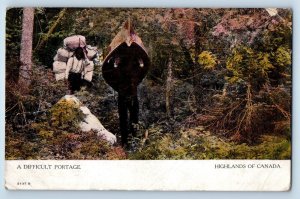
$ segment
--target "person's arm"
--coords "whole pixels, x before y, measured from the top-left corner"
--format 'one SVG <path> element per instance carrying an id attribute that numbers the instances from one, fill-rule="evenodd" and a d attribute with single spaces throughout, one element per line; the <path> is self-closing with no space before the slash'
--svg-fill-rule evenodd
<path id="1" fill-rule="evenodd" d="M 65 79 L 68 79 L 69 73 L 72 67 L 73 63 L 73 57 L 70 57 L 68 60 L 66 69 L 65 74 Z"/>

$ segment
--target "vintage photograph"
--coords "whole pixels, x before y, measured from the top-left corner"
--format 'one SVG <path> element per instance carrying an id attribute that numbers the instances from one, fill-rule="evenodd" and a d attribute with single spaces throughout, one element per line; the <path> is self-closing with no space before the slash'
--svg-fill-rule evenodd
<path id="1" fill-rule="evenodd" d="M 292 44 L 292 9 L 266 8 L 228 8 L 224 9 L 192 8 L 8 8 L 6 14 L 6 32 L 5 139 L 5 160 L 12 160 L 254 160 L 291 160 Z"/>

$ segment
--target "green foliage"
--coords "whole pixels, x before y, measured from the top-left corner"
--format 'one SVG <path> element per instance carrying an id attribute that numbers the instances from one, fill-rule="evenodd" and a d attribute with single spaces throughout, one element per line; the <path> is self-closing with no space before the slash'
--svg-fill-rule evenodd
<path id="1" fill-rule="evenodd" d="M 253 43 L 241 43 L 235 46 L 231 51 L 231 55 L 227 59 L 226 66 L 231 75 L 228 79 L 230 83 L 234 83 L 242 81 L 252 85 L 260 84 L 258 87 L 267 82 L 271 82 L 276 85 L 278 85 L 287 79 L 291 71 L 291 40 L 292 34 L 288 21 L 284 21 L 277 22 L 273 19 L 269 24 L 269 28 L 263 29 L 262 31 L 258 31 L 258 34 L 255 38 Z"/>
<path id="2" fill-rule="evenodd" d="M 50 120 L 51 126 L 56 127 L 63 128 L 61 129 L 68 128 L 71 126 L 78 126 L 79 121 L 83 121 L 84 115 L 80 109 L 79 110 L 79 105 L 77 105 L 74 101 L 68 100 L 62 99 L 64 100 L 61 100 L 56 104 L 49 110 L 50 116 Z"/>
<path id="3" fill-rule="evenodd" d="M 22 19 L 22 12 L 23 10 L 19 8 L 11 8 L 7 10 L 6 19 L 8 22 L 6 25 L 6 50 L 7 48 L 6 54 L 7 58 L 10 58 L 19 54 L 20 48 L 21 35 L 22 23 L 21 25 Z"/>
<path id="4" fill-rule="evenodd" d="M 11 8 L 7 10 L 6 15 L 6 19 L 8 23 L 6 23 L 6 28 L 5 41 L 6 49 L 5 53 L 6 59 L 6 64 L 10 67 L 6 67 L 6 78 L 16 81 L 18 77 L 19 67 L 19 61 L 20 45 L 21 41 L 22 19 L 22 9 L 20 8 Z"/>
<path id="5" fill-rule="evenodd" d="M 256 52 L 252 49 L 248 47 L 242 46 L 233 49 L 232 54 L 230 57 L 228 57 L 226 66 L 228 70 L 232 73 L 232 77 L 228 77 L 228 81 L 231 83 L 242 82 L 240 81 L 246 82 L 252 85 L 254 85 L 259 80 L 264 79 L 264 82 L 267 81 L 268 76 L 268 72 L 270 72 L 270 69 L 274 68 L 269 58 L 270 56 L 269 54 L 261 52 Z"/>
<path id="6" fill-rule="evenodd" d="M 279 67 L 284 68 L 289 67 L 291 64 L 291 54 L 290 50 L 282 46 L 280 46 L 276 51 L 274 54 L 274 58 L 276 63 Z"/>
<path id="7" fill-rule="evenodd" d="M 291 30 L 287 24 L 272 21 L 272 28 L 263 30 L 259 33 L 255 42 L 250 45 L 242 44 L 235 46 L 232 50 L 231 55 L 227 57 L 226 68 L 229 74 L 226 80 L 230 83 L 232 87 L 241 88 L 235 93 L 232 92 L 229 96 L 230 100 L 239 99 L 240 103 L 237 107 L 231 107 L 231 105 L 223 103 L 215 109 L 222 109 L 226 117 L 219 115 L 216 120 L 221 120 L 221 122 L 215 121 L 219 125 L 215 125 L 216 129 L 219 127 L 228 132 L 235 131 L 233 139 L 243 141 L 248 140 L 248 142 L 255 142 L 255 137 L 260 136 L 262 131 L 267 131 L 282 132 L 279 134 L 284 134 L 289 135 L 288 129 L 290 124 L 290 112 L 289 103 L 291 94 L 289 90 L 289 86 L 291 71 L 291 53 L 290 48 L 291 34 Z M 273 94 L 276 89 L 285 94 L 285 97 L 278 96 L 275 103 Z M 263 92 L 264 94 L 263 98 L 260 97 Z M 227 111 L 231 114 L 226 114 Z"/>
<path id="8" fill-rule="evenodd" d="M 204 69 L 213 69 L 216 65 L 217 64 L 215 54 L 214 56 L 211 52 L 207 51 L 204 51 L 200 53 L 198 57 L 198 62 L 202 67 L 203 65 Z"/>
<path id="9" fill-rule="evenodd" d="M 75 24 L 77 19 L 78 13 L 81 10 L 79 9 L 70 8 L 66 10 L 66 13 L 62 19 L 58 21 L 58 23 L 52 34 L 47 35 L 49 31 L 55 23 L 58 18 L 60 11 L 64 8 L 36 8 L 35 11 L 35 19 L 33 39 L 33 47 L 34 51 L 33 54 L 35 59 L 44 65 L 48 68 L 52 68 L 53 59 L 55 55 L 58 48 L 62 47 L 63 43 L 63 39 L 71 35 L 75 34 L 74 28 L 73 24 Z M 38 44 L 39 45 L 43 38 L 47 38 L 45 43 L 41 48 L 37 49 Z"/>
<path id="10" fill-rule="evenodd" d="M 266 135 L 259 138 L 259 144 L 257 145 L 239 144 L 213 135 L 209 132 L 203 130 L 203 127 L 196 127 L 191 129 L 181 130 L 180 133 L 159 135 L 150 135 L 149 141 L 136 152 L 129 154 L 129 159 L 137 159 L 148 160 L 152 159 L 156 160 L 161 159 L 214 159 L 291 159 L 291 143 L 287 138 L 275 136 Z"/>

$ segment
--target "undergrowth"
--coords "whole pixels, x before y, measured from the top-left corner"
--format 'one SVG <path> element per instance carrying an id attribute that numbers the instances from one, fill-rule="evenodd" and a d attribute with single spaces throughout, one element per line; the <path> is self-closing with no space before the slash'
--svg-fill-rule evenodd
<path id="1" fill-rule="evenodd" d="M 265 135 L 259 138 L 259 144 L 255 145 L 249 145 L 245 143 L 240 144 L 217 136 L 212 135 L 209 131 L 205 131 L 203 127 L 193 127 L 195 128 L 182 130 L 175 134 L 170 133 L 166 134 L 159 133 L 155 128 L 148 130 L 149 136 L 148 140 L 143 140 L 139 142 L 141 144 L 137 146 L 136 151 L 129 154 L 129 159 L 150 160 L 162 160 L 160 159 L 174 160 L 184 159 L 191 160 L 214 159 L 290 159 L 291 155 L 291 143 L 289 139 L 283 136 Z"/>
<path id="2" fill-rule="evenodd" d="M 92 131 L 86 132 L 82 132 L 79 127 L 79 123 L 83 118 L 84 116 L 77 105 L 71 101 L 61 100 L 53 106 L 41 120 L 40 122 L 28 124 L 24 129 L 25 133 L 21 131 L 13 132 L 11 126 L 7 124 L 6 132 L 7 130 L 6 143 L 6 159 L 126 159 L 126 154 L 122 148 L 117 146 L 112 146 L 106 141 L 97 136 L 97 132 Z"/>
<path id="3" fill-rule="evenodd" d="M 6 132 L 5 141 L 6 146 L 5 155 L 6 159 L 11 160 L 34 159 L 126 159 L 126 154 L 122 147 L 116 146 L 112 146 L 103 139 L 97 135 L 97 132 L 82 132 L 79 127 L 79 123 L 84 117 L 78 106 L 70 101 L 62 100 L 58 100 L 66 94 L 66 86 L 64 82 L 55 82 L 52 72 L 41 67 L 35 67 L 34 75 L 30 89 L 25 92 L 21 85 L 16 84 L 13 82 L 7 82 L 6 87 L 6 124 L 5 128 Z"/>
<path id="4" fill-rule="evenodd" d="M 289 159 L 291 155 L 289 97 L 288 92 L 281 88 L 272 89 L 266 88 L 256 97 L 253 105 L 251 122 L 254 134 L 249 134 L 250 141 L 243 142 L 232 139 L 237 122 L 235 116 L 244 113 L 243 106 L 237 106 L 240 104 L 247 105 L 243 99 L 232 100 L 229 95 L 223 98 L 221 96 L 215 97 L 207 107 L 201 107 L 204 111 L 199 113 L 195 104 L 193 89 L 189 83 L 177 82 L 172 103 L 173 110 L 171 119 L 166 117 L 165 112 L 163 95 L 157 95 L 157 93 L 164 93 L 164 88 L 154 82 L 146 79 L 139 88 L 140 104 L 140 124 L 138 128 L 139 138 L 131 140 L 131 146 L 127 151 L 118 145 L 110 145 L 93 131 L 87 132 L 81 132 L 77 124 L 84 117 L 76 105 L 63 100 L 57 103 L 66 93 L 66 86 L 64 82 L 55 82 L 53 75 L 50 71 L 40 67 L 36 67 L 35 75 L 29 92 L 24 92 L 21 86 L 8 81 L 6 85 L 6 145 L 5 158 L 11 160 L 34 159 L 93 159 L 97 160 L 124 159 L 144 160 L 188 159 Z M 95 81 L 93 87 L 85 87 L 75 95 L 90 109 L 102 123 L 106 129 L 120 137 L 118 126 L 117 95 L 104 82 L 100 75 L 95 75 Z M 248 132 L 245 128 L 243 132 Z"/>

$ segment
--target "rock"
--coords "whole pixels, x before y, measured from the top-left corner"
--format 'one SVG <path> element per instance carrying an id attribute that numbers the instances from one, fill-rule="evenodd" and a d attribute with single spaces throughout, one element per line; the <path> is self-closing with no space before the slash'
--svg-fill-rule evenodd
<path id="1" fill-rule="evenodd" d="M 66 95 L 60 100 L 72 101 L 75 105 L 79 106 L 83 105 L 82 104 L 78 98 L 73 95 Z"/>
<path id="2" fill-rule="evenodd" d="M 98 136 L 100 136 L 104 139 L 108 141 L 113 144 L 114 143 L 116 142 L 116 136 L 110 132 L 106 130 L 97 118 L 96 116 L 91 113 L 89 109 L 85 106 L 81 106 L 80 108 L 85 115 L 86 116 L 83 122 L 80 123 L 80 127 L 82 131 L 88 131 L 92 130 L 97 131 Z"/>
<path id="3" fill-rule="evenodd" d="M 95 115 L 93 115 L 89 109 L 80 102 L 78 98 L 77 98 L 73 95 L 67 95 L 62 98 L 63 100 L 72 101 L 75 105 L 79 106 L 80 109 L 85 116 L 84 120 L 80 122 L 79 126 L 82 131 L 85 132 L 92 130 L 97 132 L 97 135 L 106 140 L 112 144 L 114 144 L 116 141 L 116 136 L 104 128 L 104 127 Z"/>

